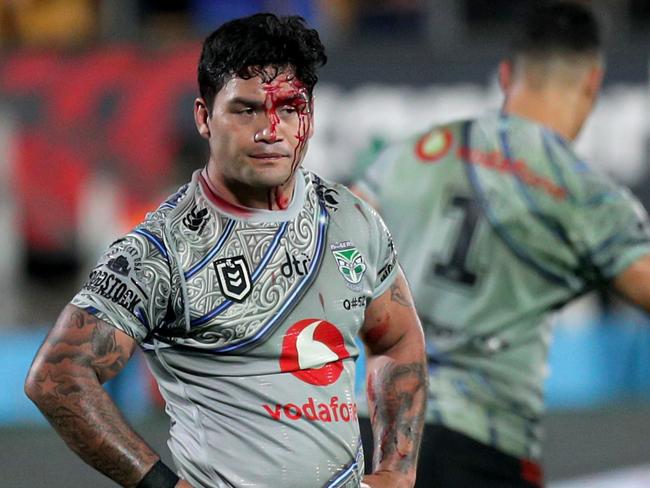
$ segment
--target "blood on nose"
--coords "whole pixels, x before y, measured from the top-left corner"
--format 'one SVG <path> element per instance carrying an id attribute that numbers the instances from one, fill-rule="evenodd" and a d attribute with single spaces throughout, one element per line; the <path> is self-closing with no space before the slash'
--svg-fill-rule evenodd
<path id="1" fill-rule="evenodd" d="M 262 141 L 271 143 L 277 141 L 277 127 L 280 121 L 276 111 L 274 108 L 268 109 L 265 110 L 266 114 L 266 120 L 263 128 L 256 133 L 255 137 L 255 141 L 258 142 Z"/>

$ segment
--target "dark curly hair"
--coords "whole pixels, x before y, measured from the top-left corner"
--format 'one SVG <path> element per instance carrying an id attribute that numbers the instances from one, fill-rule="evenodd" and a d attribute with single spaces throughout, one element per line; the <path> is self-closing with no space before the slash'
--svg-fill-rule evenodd
<path id="1" fill-rule="evenodd" d="M 198 67 L 198 81 L 200 93 L 211 111 L 217 93 L 233 75 L 246 79 L 262 74 L 260 68 L 268 67 L 275 68 L 276 75 L 286 68 L 292 68 L 298 80 L 305 84 L 310 94 L 318 79 L 317 68 L 325 64 L 327 59 L 323 45 L 316 30 L 307 28 L 303 18 L 296 16 L 279 17 L 269 13 L 260 13 L 225 23 L 205 39 Z"/>

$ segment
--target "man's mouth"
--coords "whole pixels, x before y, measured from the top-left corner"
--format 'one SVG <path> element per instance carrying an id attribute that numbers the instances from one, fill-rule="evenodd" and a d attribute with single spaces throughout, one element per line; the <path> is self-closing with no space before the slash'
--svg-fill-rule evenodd
<path id="1" fill-rule="evenodd" d="M 279 153 L 254 153 L 249 155 L 251 157 L 259 160 L 268 161 L 282 159 L 288 157 L 287 155 Z"/>

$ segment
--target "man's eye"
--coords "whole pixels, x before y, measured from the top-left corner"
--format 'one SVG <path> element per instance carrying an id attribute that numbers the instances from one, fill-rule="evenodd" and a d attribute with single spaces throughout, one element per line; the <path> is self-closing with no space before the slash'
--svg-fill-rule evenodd
<path id="1" fill-rule="evenodd" d="M 248 107 L 240 110 L 238 113 L 245 115 L 253 115 L 254 113 L 254 109 L 250 107 Z"/>
<path id="2" fill-rule="evenodd" d="M 284 106 L 280 108 L 280 112 L 286 114 L 292 114 L 297 112 L 296 108 L 292 106 Z"/>

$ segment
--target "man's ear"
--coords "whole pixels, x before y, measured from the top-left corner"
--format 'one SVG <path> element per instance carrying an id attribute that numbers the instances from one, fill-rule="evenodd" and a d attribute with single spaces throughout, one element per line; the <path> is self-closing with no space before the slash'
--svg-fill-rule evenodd
<path id="1" fill-rule="evenodd" d="M 514 69 L 512 61 L 509 59 L 504 59 L 499 63 L 498 70 L 498 78 L 500 87 L 504 95 L 507 95 L 512 85 L 513 81 L 513 71 Z"/>
<path id="2" fill-rule="evenodd" d="M 210 113 L 206 104 L 205 100 L 202 98 L 196 98 L 194 104 L 194 117 L 196 126 L 199 133 L 203 138 L 209 139 L 210 135 L 210 130 L 208 122 L 210 118 Z"/>
<path id="3" fill-rule="evenodd" d="M 597 97 L 601 87 L 604 75 L 604 69 L 599 65 L 591 68 L 586 76 L 584 84 L 584 89 L 586 94 L 591 100 L 595 100 Z"/>

